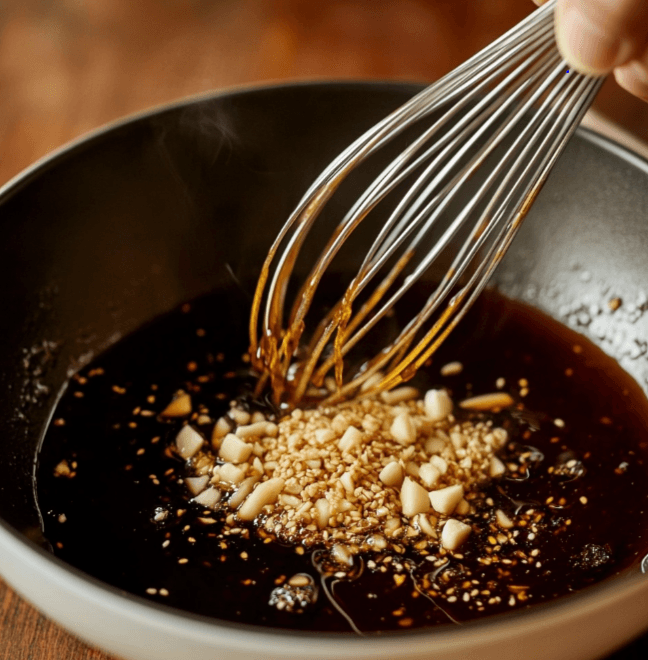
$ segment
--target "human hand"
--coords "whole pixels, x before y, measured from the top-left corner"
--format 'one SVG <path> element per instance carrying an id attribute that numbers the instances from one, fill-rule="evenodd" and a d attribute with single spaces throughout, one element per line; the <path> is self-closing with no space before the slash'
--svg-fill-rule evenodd
<path id="1" fill-rule="evenodd" d="M 613 71 L 617 82 L 629 92 L 648 102 L 648 0 L 558 0 L 556 10 L 556 31 L 558 45 L 567 62 L 577 70 L 590 75 L 602 75 Z"/>

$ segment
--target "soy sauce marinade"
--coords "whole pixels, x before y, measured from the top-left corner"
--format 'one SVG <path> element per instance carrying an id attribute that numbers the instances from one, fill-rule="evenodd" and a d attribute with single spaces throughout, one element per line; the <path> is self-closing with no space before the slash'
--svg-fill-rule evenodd
<path id="1" fill-rule="evenodd" d="M 456 412 L 468 419 L 490 419 L 507 430 L 510 438 L 499 454 L 507 469 L 505 475 L 490 482 L 473 504 L 475 512 L 467 518 L 473 529 L 468 541 L 435 564 L 410 547 L 356 558 L 356 568 L 343 579 L 316 571 L 312 550 L 262 540 L 254 528 L 241 524 L 237 533 L 224 535 L 223 516 L 191 502 L 184 482 L 192 471 L 173 449 L 175 438 L 185 420 L 158 417 L 180 388 L 191 394 L 193 405 L 192 425 L 209 439 L 215 422 L 237 396 L 248 405 L 254 380 L 241 356 L 246 352 L 246 305 L 238 295 L 222 292 L 182 307 L 122 340 L 72 378 L 54 413 L 38 459 L 37 489 L 46 538 L 56 556 L 117 588 L 195 613 L 233 621 L 305 630 L 376 632 L 460 622 L 557 598 L 611 575 L 640 558 L 648 547 L 645 499 L 648 403 L 637 385 L 615 363 L 585 339 L 535 310 L 492 293 L 484 295 L 465 321 L 413 383 L 421 389 L 447 387 L 454 400 L 499 389 L 510 394 L 517 404 L 497 414 Z M 440 376 L 439 367 L 456 359 L 464 365 L 461 374 Z M 312 578 L 310 591 L 289 585 L 290 577 L 304 573 Z M 497 509 L 515 524 L 513 531 L 498 526 Z M 296 597 L 292 607 L 277 608 L 284 595 Z"/>

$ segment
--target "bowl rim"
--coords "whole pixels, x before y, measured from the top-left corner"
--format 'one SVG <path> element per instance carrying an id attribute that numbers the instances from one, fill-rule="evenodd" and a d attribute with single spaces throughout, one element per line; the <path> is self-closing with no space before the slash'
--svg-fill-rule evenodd
<path id="1" fill-rule="evenodd" d="M 335 652 L 341 644 L 351 644 L 367 652 L 374 648 L 399 650 L 405 636 L 409 642 L 424 642 L 429 651 L 455 644 L 459 635 L 466 644 L 477 639 L 497 643 L 522 633 L 529 627 L 542 627 L 566 618 L 577 610 L 580 615 L 587 615 L 603 608 L 612 607 L 616 602 L 648 591 L 648 577 L 642 580 L 639 574 L 629 575 L 630 568 L 576 593 L 520 610 L 499 614 L 468 622 L 464 624 L 371 634 L 360 636 L 354 633 L 330 633 L 315 631 L 300 631 L 226 621 L 196 614 L 151 601 L 109 585 L 65 562 L 38 545 L 13 526 L 0 518 L 0 546 L 19 554 L 22 561 L 34 571 L 44 573 L 64 591 L 95 603 L 102 608 L 118 612 L 160 630 L 171 631 L 182 637 L 196 637 L 211 643 L 221 642 L 224 636 L 234 638 L 240 643 L 240 632 L 254 645 L 270 643 L 278 650 L 294 648 L 294 643 L 317 639 L 319 651 Z M 355 88 L 359 91 L 386 90 L 417 92 L 424 88 L 424 84 L 404 81 L 354 80 L 317 80 L 243 85 L 199 93 L 150 107 L 106 123 L 73 139 L 43 156 L 0 186 L 0 206 L 37 176 L 53 165 L 116 130 L 160 114 L 203 102 L 250 94 L 269 93 L 298 88 Z M 596 146 L 648 175 L 648 160 L 624 146 L 588 128 L 579 127 L 576 133 L 580 139 Z"/>

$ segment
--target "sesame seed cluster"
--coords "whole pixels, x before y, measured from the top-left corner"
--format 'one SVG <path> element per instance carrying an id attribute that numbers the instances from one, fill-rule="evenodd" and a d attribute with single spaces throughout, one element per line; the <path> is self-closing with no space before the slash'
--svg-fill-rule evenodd
<path id="1" fill-rule="evenodd" d="M 488 421 L 459 421 L 453 413 L 453 402 L 444 390 L 429 390 L 423 398 L 414 387 L 402 387 L 382 395 L 342 405 L 305 410 L 297 409 L 276 424 L 259 412 L 249 413 L 233 402 L 229 412 L 216 422 L 210 444 L 190 425 L 184 426 L 176 438 L 176 451 L 191 463 L 193 476 L 184 479 L 195 502 L 207 508 L 221 509 L 233 528 L 244 522 L 253 523 L 265 537 L 307 547 L 322 546 L 331 548 L 343 564 L 353 554 L 410 545 L 422 550 L 432 545 L 454 551 L 470 536 L 471 526 L 464 520 L 475 512 L 472 503 L 478 487 L 491 477 L 499 477 L 506 468 L 495 454 L 507 441 L 507 432 Z"/>

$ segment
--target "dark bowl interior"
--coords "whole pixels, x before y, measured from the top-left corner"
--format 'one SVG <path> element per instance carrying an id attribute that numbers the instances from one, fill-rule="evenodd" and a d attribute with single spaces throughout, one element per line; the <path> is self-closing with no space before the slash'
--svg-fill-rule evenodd
<path id="1" fill-rule="evenodd" d="M 2 350 L 0 354 L 0 374 L 4 395 L 0 403 L 0 517 L 37 541 L 40 528 L 32 480 L 36 450 L 57 395 L 69 375 L 104 348 L 157 315 L 219 287 L 232 286 L 247 296 L 272 238 L 309 183 L 345 145 L 419 89 L 414 85 L 352 84 L 308 84 L 237 92 L 185 103 L 131 120 L 81 141 L 20 176 L 0 194 L 2 233 L 0 269 L 7 284 L 0 291 Z M 643 313 L 647 308 L 648 168 L 644 162 L 593 134 L 582 131 L 574 138 L 536 203 L 496 277 L 496 284 L 508 295 L 528 301 L 588 335 L 614 357 L 646 388 L 648 328 Z M 619 314 L 605 314 L 607 301 L 615 296 L 624 300 Z"/>

